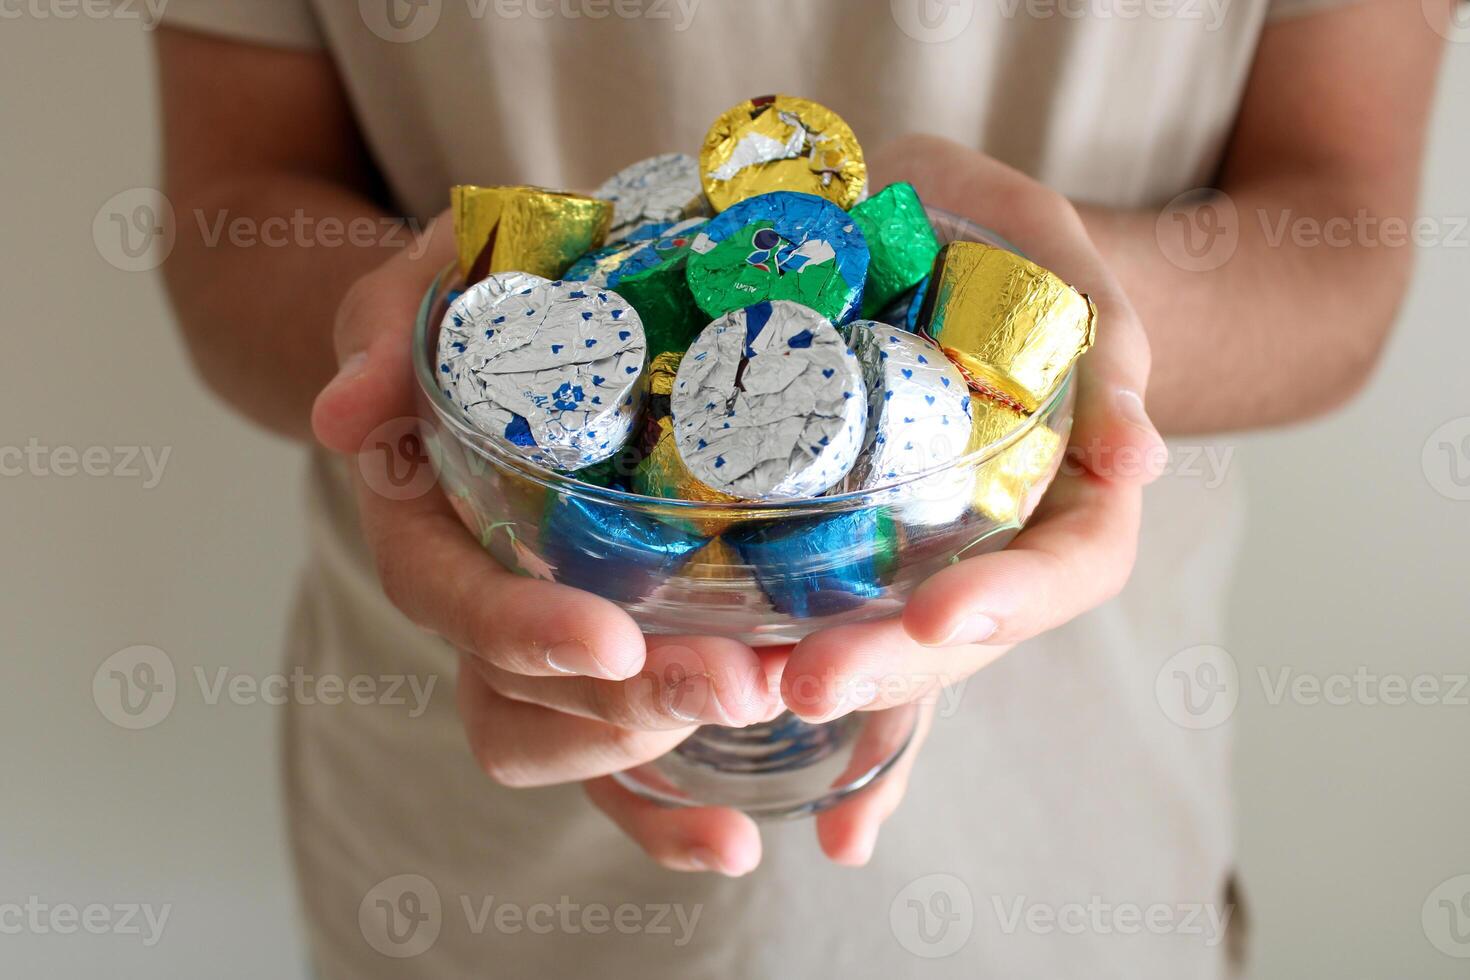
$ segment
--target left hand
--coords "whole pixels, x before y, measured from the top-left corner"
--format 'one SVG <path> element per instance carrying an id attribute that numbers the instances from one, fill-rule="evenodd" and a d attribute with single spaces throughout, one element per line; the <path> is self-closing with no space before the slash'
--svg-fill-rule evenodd
<path id="1" fill-rule="evenodd" d="M 782 676 L 782 696 L 793 712 L 811 721 L 828 721 L 854 710 L 879 710 L 922 699 L 928 715 L 938 688 L 961 681 L 996 660 L 1017 644 L 1063 624 L 1118 594 L 1132 573 L 1140 521 L 1142 487 L 1162 473 L 1168 454 L 1143 405 L 1151 358 L 1142 324 L 1091 242 L 1077 212 L 1063 196 L 983 154 L 935 137 L 914 135 L 883 147 L 871 159 L 875 188 L 900 179 L 914 184 L 925 203 L 964 215 L 1010 240 L 1033 259 L 1092 297 L 1099 313 L 1096 346 L 1079 362 L 1079 391 L 1067 461 L 1024 530 L 1006 550 L 961 561 L 927 579 L 913 594 L 901 618 L 827 630 L 809 636 L 792 650 Z M 880 784 L 829 812 L 819 835 L 824 849 L 834 860 L 863 863 L 880 824 L 901 799 L 914 749 Z"/>

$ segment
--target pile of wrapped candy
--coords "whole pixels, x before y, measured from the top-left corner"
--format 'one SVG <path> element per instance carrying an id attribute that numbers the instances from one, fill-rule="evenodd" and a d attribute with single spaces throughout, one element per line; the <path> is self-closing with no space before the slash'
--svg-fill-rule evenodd
<path id="1" fill-rule="evenodd" d="M 971 507 L 999 522 L 1015 521 L 1024 489 L 1036 478 L 1023 461 L 1054 456 L 1047 447 L 1026 446 L 953 491 L 948 465 L 1023 428 L 1092 342 L 1097 312 L 1086 296 L 1014 251 L 968 240 L 942 244 L 913 186 L 899 183 L 868 194 L 867 169 L 855 134 L 833 111 L 807 100 L 777 94 L 736 105 L 714 122 L 698 158 L 676 153 L 653 157 L 619 171 L 590 197 L 533 187 L 454 187 L 452 201 L 463 290 L 454 296 L 440 328 L 437 363 L 441 390 L 468 423 L 505 453 L 585 482 L 651 497 L 721 503 L 784 501 L 895 488 L 893 513 L 863 507 L 832 516 L 750 524 L 708 516 L 679 521 L 641 519 L 636 511 L 574 495 L 554 495 L 542 520 L 541 550 L 558 568 L 558 580 L 634 602 L 701 547 L 725 547 L 755 569 L 777 609 L 798 616 L 824 614 L 833 595 L 861 598 L 877 589 L 882 568 L 841 569 L 832 582 L 783 579 L 792 556 L 897 533 L 894 525 L 943 524 Z M 1042 425 L 1027 438 L 1060 438 Z"/>

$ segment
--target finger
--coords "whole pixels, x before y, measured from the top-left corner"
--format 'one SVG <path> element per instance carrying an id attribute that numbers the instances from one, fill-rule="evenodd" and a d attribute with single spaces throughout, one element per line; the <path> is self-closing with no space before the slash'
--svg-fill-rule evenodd
<path id="1" fill-rule="evenodd" d="M 650 636 L 646 638 L 646 658 L 640 674 L 622 682 L 583 677 L 550 677 L 528 676 L 485 665 L 481 672 L 495 690 L 506 697 L 622 727 L 643 730 L 683 729 L 692 724 L 712 724 L 741 727 L 768 718 L 774 701 L 779 703 L 767 681 L 766 672 L 755 652 L 737 641 L 714 637 L 671 637 Z"/>
<path id="2" fill-rule="evenodd" d="M 920 712 L 912 739 L 891 768 L 871 785 L 816 816 L 816 829 L 819 843 L 824 853 L 836 863 L 849 866 L 863 866 L 871 859 L 882 824 L 895 812 L 905 796 L 915 762 L 932 724 L 933 710 L 927 709 Z M 877 764 L 890 755 L 895 731 L 905 729 L 913 720 L 900 710 L 880 713 L 868 720 L 863 733 L 864 743 L 854 756 L 866 765 Z"/>
<path id="3" fill-rule="evenodd" d="M 582 675 L 621 680 L 637 674 L 644 664 L 645 648 L 641 631 L 627 614 L 605 599 L 562 585 L 515 575 L 502 568 L 467 532 L 445 498 L 436 490 L 405 500 L 390 499 L 372 490 L 357 472 L 355 479 L 361 526 L 384 590 L 392 602 L 414 622 L 443 636 L 456 647 L 470 652 L 507 671 L 536 675 Z"/>
<path id="4" fill-rule="evenodd" d="M 971 643 L 1014 644 L 1060 625 L 1117 595 L 1128 579 L 1134 561 L 1141 514 L 1141 490 L 1122 488 L 1086 474 L 1062 475 L 1055 480 L 1028 527 L 1005 550 L 960 561 L 930 577 L 914 591 L 901 618 L 907 635 L 928 646 L 943 646 Z"/>
<path id="5" fill-rule="evenodd" d="M 419 306 L 434 278 L 453 257 L 453 224 L 442 216 L 431 223 L 416 242 L 352 285 L 339 306 L 334 333 L 340 372 L 318 395 L 312 413 L 313 432 L 322 444 L 335 452 L 356 453 L 373 430 L 389 419 L 412 416 L 414 410 L 412 348 L 412 335 Z"/>
<path id="6" fill-rule="evenodd" d="M 797 645 L 788 662 L 781 683 L 782 698 L 789 710 L 812 723 L 828 722 L 857 710 L 876 711 L 913 703 L 934 704 L 943 688 L 957 683 L 996 660 L 1011 648 L 1007 646 L 973 644 L 928 648 L 909 636 L 898 618 L 878 622 L 833 628 L 811 635 Z"/>
<path id="7" fill-rule="evenodd" d="M 500 696 L 477 671 L 475 658 L 462 654 L 457 689 L 457 701 L 466 736 L 480 768 L 496 782 L 511 787 L 545 786 L 584 780 L 635 767 L 667 753 L 687 737 L 693 729 L 655 732 L 631 731 Z"/>
<path id="8" fill-rule="evenodd" d="M 760 863 L 762 850 L 759 832 L 751 817 L 736 810 L 724 808 L 666 808 L 639 797 L 609 777 L 587 782 L 585 789 L 588 797 L 659 864 L 678 871 L 712 871 L 735 877 L 749 873 Z"/>

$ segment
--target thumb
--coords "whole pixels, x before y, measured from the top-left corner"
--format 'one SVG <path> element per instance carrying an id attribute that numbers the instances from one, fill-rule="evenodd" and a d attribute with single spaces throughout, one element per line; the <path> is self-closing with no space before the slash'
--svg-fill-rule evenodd
<path id="1" fill-rule="evenodd" d="M 413 243 L 355 282 L 339 305 L 333 331 L 340 370 L 316 397 L 312 414 L 312 428 L 320 444 L 338 453 L 355 454 L 374 429 L 390 419 L 414 414 L 412 338 L 415 321 L 424 295 L 437 275 L 454 256 L 452 225 L 441 213 Z"/>

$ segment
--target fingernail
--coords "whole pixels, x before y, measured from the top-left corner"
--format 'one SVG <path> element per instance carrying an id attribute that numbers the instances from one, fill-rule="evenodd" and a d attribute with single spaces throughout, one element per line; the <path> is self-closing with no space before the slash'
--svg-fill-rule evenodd
<path id="1" fill-rule="evenodd" d="M 1157 430 L 1148 415 L 1142 398 L 1139 393 L 1130 389 L 1122 389 L 1117 392 L 1116 399 L 1120 414 L 1127 423 L 1155 438 L 1159 438 Z"/>
<path id="2" fill-rule="evenodd" d="M 696 847 L 689 850 L 686 855 L 686 859 L 690 866 L 699 871 L 724 873 L 723 865 L 718 854 L 711 849 L 703 847 Z"/>
<path id="3" fill-rule="evenodd" d="M 974 613 L 963 619 L 947 637 L 937 643 L 925 645 L 934 646 L 946 646 L 982 643 L 994 635 L 998 628 L 997 622 L 984 614 Z"/>
<path id="4" fill-rule="evenodd" d="M 715 696 L 711 680 L 707 675 L 695 674 L 683 677 L 673 685 L 665 688 L 665 707 L 672 716 L 687 723 L 701 723 L 731 725 L 732 721 L 726 713 Z"/>
<path id="5" fill-rule="evenodd" d="M 871 859 L 876 847 L 878 832 L 878 826 L 870 826 L 862 830 L 853 850 L 856 865 L 866 865 Z"/>
<path id="6" fill-rule="evenodd" d="M 546 656 L 547 663 L 552 669 L 565 674 L 587 676 L 608 679 L 623 679 L 609 670 L 596 658 L 588 645 L 578 639 L 559 643 L 548 649 Z"/>
<path id="7" fill-rule="evenodd" d="M 336 374 L 327 387 L 335 386 L 351 380 L 361 374 L 368 360 L 368 353 L 364 350 L 352 354 L 342 361 Z"/>

